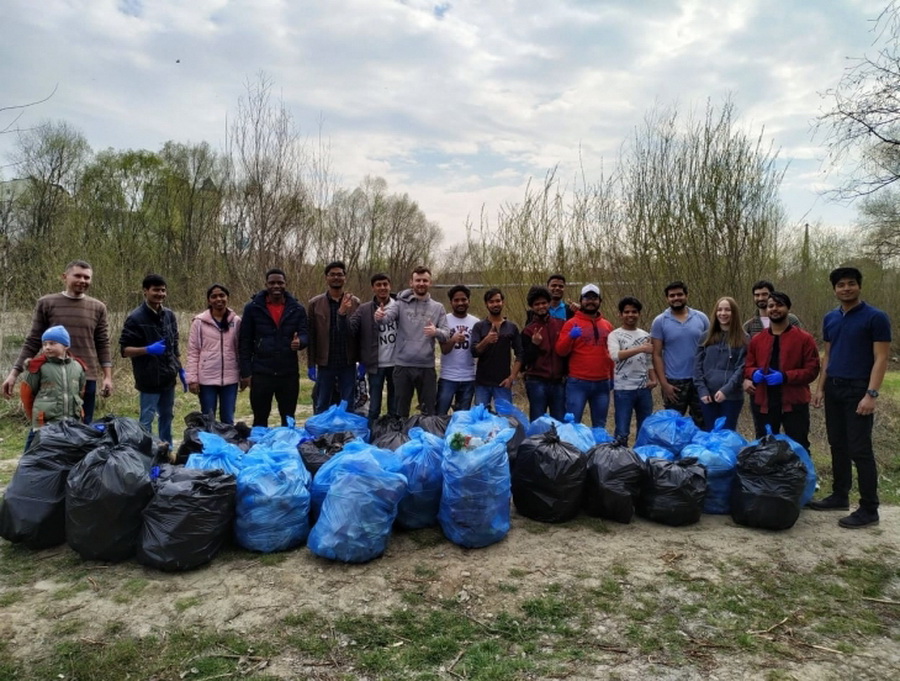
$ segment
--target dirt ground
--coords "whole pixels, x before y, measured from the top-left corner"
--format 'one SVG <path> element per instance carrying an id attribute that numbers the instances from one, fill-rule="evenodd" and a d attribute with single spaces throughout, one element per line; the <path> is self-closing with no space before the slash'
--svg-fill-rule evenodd
<path id="1" fill-rule="evenodd" d="M 620 565 L 623 607 L 674 565 L 683 572 L 716 582 L 729 578 L 713 563 L 733 565 L 736 571 L 744 564 L 786 563 L 810 569 L 824 561 L 870 556 L 876 547 L 880 555 L 900 556 L 900 507 L 883 508 L 881 526 L 861 532 L 839 529 L 835 514 L 804 511 L 794 529 L 778 533 L 752 530 L 735 525 L 728 516 L 704 516 L 696 526 L 671 528 L 637 519 L 630 525 L 606 524 L 606 533 L 586 523 L 553 526 L 541 525 L 513 515 L 513 529 L 504 541 L 480 550 L 465 550 L 444 540 L 437 529 L 395 534 L 384 557 L 363 565 L 336 564 L 316 557 L 304 547 L 284 555 L 280 563 L 237 550 L 197 571 L 180 574 L 161 573 L 130 562 L 118 565 L 78 564 L 76 555 L 65 547 L 32 554 L 35 562 L 71 553 L 73 569 L 86 568 L 87 589 L 66 593 L 73 583 L 57 570 L 18 587 L 20 599 L 2 608 L 0 636 L 9 641 L 15 655 L 24 659 L 38 656 L 54 642 L 54 630 L 68 618 L 76 618 L 83 638 L 100 637 L 110 621 L 123 624 L 123 633 L 141 636 L 193 625 L 244 632 L 260 631 L 287 614 L 311 609 L 323 613 L 384 614 L 404 606 L 401 594 L 411 586 L 424 590 L 425 597 L 457 600 L 473 618 L 486 623 L 509 604 L 511 594 L 497 584 L 514 581 L 516 600 L 543 593 L 549 583 L 588 588 L 599 583 Z M 625 651 L 601 655 L 602 663 L 577 668 L 566 678 L 772 679 L 766 659 L 712 651 L 703 669 L 692 666 L 666 667 L 651 656 Z M 793 661 L 780 659 L 778 668 L 797 680 L 900 678 L 900 639 L 896 628 L 852 653 L 814 651 Z M 307 678 L 303 660 L 287 652 L 271 660 L 265 672 L 277 678 Z M 123 590 L 138 580 L 142 587 L 135 598 L 122 598 Z M 894 581 L 886 598 L 900 602 L 900 583 Z M 608 634 L 601 623 L 595 633 L 600 645 Z"/>

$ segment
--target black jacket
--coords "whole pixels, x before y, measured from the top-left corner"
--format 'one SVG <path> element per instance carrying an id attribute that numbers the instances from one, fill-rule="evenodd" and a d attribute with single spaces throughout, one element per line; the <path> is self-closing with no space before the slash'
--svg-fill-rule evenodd
<path id="1" fill-rule="evenodd" d="M 298 352 L 290 348 L 294 333 L 298 335 L 301 350 L 308 345 L 308 324 L 306 310 L 292 295 L 285 293 L 285 307 L 280 321 L 280 325 L 276 325 L 266 305 L 266 290 L 257 293 L 244 308 L 239 335 L 239 352 L 240 374 L 243 379 L 256 374 L 279 376 L 299 376 Z"/>
<path id="2" fill-rule="evenodd" d="M 158 393 L 174 387 L 181 365 L 179 357 L 179 337 L 176 317 L 170 309 L 163 307 L 160 313 L 155 312 L 144 302 L 142 305 L 131 311 L 125 321 L 119 341 L 120 349 L 124 357 L 124 347 L 145 347 L 161 340 L 166 340 L 166 352 L 160 356 L 142 355 L 131 358 L 136 389 L 140 392 L 151 393 Z"/>

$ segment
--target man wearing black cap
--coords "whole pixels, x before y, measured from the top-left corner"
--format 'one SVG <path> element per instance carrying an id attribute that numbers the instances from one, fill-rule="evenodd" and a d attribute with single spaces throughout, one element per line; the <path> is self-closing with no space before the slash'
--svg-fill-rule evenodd
<path id="1" fill-rule="evenodd" d="M 773 290 L 768 296 L 766 313 L 770 326 L 752 337 L 748 346 L 744 372 L 744 389 L 751 397 L 751 407 L 757 439 L 764 436 L 768 424 L 776 434 L 783 428 L 785 434 L 809 451 L 810 404 L 811 394 L 809 386 L 819 374 L 820 362 L 815 340 L 810 334 L 790 321 L 791 300 L 787 294 Z"/>

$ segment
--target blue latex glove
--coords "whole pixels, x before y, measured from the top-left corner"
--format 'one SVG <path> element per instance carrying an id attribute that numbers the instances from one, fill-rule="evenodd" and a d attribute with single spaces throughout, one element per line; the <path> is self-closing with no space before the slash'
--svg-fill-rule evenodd
<path id="1" fill-rule="evenodd" d="M 360 380 L 364 379 L 366 375 L 366 366 L 362 363 L 357 363 L 357 379 Z"/>
<path id="2" fill-rule="evenodd" d="M 166 340 L 160 340 L 145 347 L 147 354 L 154 356 L 159 356 L 163 355 L 166 351 Z"/>
<path id="3" fill-rule="evenodd" d="M 766 384 L 770 386 L 775 386 L 783 384 L 784 380 L 784 376 L 782 372 L 774 370 L 771 370 L 765 377 Z"/>
<path id="4" fill-rule="evenodd" d="M 179 372 L 179 378 L 182 384 L 184 392 L 188 392 L 188 385 L 186 376 L 186 372 L 184 368 L 180 368 L 178 374 Z"/>
<path id="5" fill-rule="evenodd" d="M 570 329 L 569 336 L 572 339 L 576 339 L 581 337 L 583 332 L 581 326 L 575 325 Z"/>
<path id="6" fill-rule="evenodd" d="M 751 378 L 752 382 L 756 384 L 761 383 L 765 381 L 765 374 L 762 369 L 758 369 L 753 372 Z"/>
<path id="7" fill-rule="evenodd" d="M 315 367 L 312 367 L 308 369 L 308 376 L 309 380 L 315 382 L 317 379 L 317 371 Z"/>

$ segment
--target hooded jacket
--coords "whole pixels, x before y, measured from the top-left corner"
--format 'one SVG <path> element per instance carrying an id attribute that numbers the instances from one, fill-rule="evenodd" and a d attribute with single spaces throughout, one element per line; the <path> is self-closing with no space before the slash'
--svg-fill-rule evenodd
<path id="1" fill-rule="evenodd" d="M 294 334 L 298 335 L 301 350 L 308 345 L 308 332 L 306 309 L 292 296 L 285 291 L 285 307 L 279 324 L 277 326 L 266 305 L 267 292 L 263 289 L 248 302 L 243 311 L 239 333 L 239 351 L 240 377 L 246 378 L 256 374 L 294 377 L 299 375 L 298 351 L 292 350 L 291 345 Z"/>
<path id="2" fill-rule="evenodd" d="M 394 356 L 395 366 L 422 368 L 435 368 L 435 340 L 445 341 L 452 335 L 446 320 L 446 312 L 443 306 L 431 298 L 429 294 L 420 299 L 414 293 L 412 289 L 406 289 L 398 294 L 397 299 L 385 308 L 385 319 L 398 322 L 398 334 Z M 431 322 L 437 329 L 437 338 L 427 338 L 424 333 L 424 327 Z"/>
<path id="3" fill-rule="evenodd" d="M 27 372 L 21 384 L 20 393 L 25 412 L 35 428 L 67 418 L 82 419 L 83 396 L 86 379 L 85 367 L 81 360 L 69 356 L 63 359 L 49 358 L 42 354 L 26 363 Z"/>
<path id="4" fill-rule="evenodd" d="M 573 317 L 564 323 L 556 342 L 556 352 L 561 356 L 569 358 L 568 371 L 571 378 L 590 381 L 612 380 L 614 367 L 608 351 L 608 336 L 613 330 L 612 324 L 599 314 L 594 318 L 578 309 Z M 582 331 L 581 336 L 574 339 L 570 337 L 571 329 L 577 325 Z"/>
<path id="5" fill-rule="evenodd" d="M 710 345 L 698 345 L 695 356 L 693 379 L 699 397 L 712 397 L 720 390 L 725 396 L 726 400 L 743 400 L 742 379 L 743 369 L 746 352 L 746 344 L 738 348 L 730 346 L 723 334 L 722 338 Z"/>
<path id="6" fill-rule="evenodd" d="M 238 383 L 240 376 L 240 370 L 238 356 L 238 341 L 241 319 L 232 309 L 227 308 L 223 328 L 217 323 L 208 309 L 195 316 L 191 324 L 187 354 L 186 374 L 188 383 L 197 383 L 201 385 L 222 386 Z"/>

